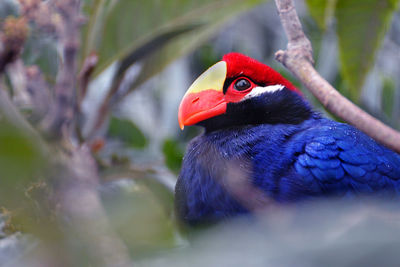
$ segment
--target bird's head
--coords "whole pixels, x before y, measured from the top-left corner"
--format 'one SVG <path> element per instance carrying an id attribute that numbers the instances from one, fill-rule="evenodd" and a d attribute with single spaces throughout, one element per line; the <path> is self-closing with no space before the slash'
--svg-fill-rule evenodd
<path id="1" fill-rule="evenodd" d="M 184 96 L 180 104 L 178 118 L 181 129 L 185 126 L 197 124 L 205 126 L 207 131 L 231 126 L 270 123 L 282 123 L 297 124 L 311 116 L 311 109 L 299 90 L 279 73 L 268 66 L 239 53 L 230 53 L 225 55 L 221 61 L 212 66 L 194 81 Z"/>

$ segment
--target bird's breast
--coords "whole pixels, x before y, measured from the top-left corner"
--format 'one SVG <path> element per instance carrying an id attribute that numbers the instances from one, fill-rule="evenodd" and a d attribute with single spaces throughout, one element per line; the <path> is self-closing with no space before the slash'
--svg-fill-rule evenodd
<path id="1" fill-rule="evenodd" d="M 222 217 L 228 217 L 240 213 L 244 213 L 254 208 L 265 205 L 265 201 L 268 196 L 264 190 L 257 185 L 255 180 L 257 176 L 259 161 L 264 165 L 262 172 L 268 176 L 279 163 L 275 159 L 282 149 L 281 143 L 284 138 L 277 138 L 271 135 L 271 129 L 261 125 L 257 126 L 232 128 L 204 134 L 194 139 L 189 146 L 183 162 L 181 173 L 177 185 L 177 207 L 180 217 L 188 221 L 195 221 L 199 218 L 210 220 L 218 220 Z M 263 180 L 273 180 L 272 177 L 264 177 Z M 269 155 L 261 160 L 260 155 Z"/>

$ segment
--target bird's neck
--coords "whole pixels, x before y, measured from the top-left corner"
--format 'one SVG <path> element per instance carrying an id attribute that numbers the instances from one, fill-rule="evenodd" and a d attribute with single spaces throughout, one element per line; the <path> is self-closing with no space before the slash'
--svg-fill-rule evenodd
<path id="1" fill-rule="evenodd" d="M 250 99 L 237 103 L 229 103 L 225 114 L 211 118 L 198 124 L 204 127 L 207 133 L 217 130 L 241 126 L 270 125 L 285 124 L 289 126 L 292 125 L 298 125 L 307 120 L 321 117 L 318 113 L 314 112 L 308 102 L 301 96 L 295 93 L 288 91 L 278 92 L 267 97 L 262 96 Z"/>

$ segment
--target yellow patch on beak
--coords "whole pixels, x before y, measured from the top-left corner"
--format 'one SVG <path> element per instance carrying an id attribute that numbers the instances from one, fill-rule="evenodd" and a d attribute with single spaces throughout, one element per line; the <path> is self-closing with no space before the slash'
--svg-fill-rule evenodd
<path id="1" fill-rule="evenodd" d="M 212 66 L 208 69 L 201 75 L 197 78 L 189 88 L 185 95 L 191 93 L 197 93 L 205 90 L 210 89 L 222 92 L 227 72 L 227 65 L 225 61 L 220 61 Z"/>

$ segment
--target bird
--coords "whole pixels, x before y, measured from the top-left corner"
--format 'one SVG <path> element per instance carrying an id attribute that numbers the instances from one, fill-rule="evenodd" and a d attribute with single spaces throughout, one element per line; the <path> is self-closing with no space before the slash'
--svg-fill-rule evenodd
<path id="1" fill-rule="evenodd" d="M 240 53 L 232 52 L 223 56 L 222 60 L 213 65 L 195 80 L 183 97 L 179 106 L 178 117 L 179 124 L 182 130 L 185 126 L 196 125 L 203 127 L 204 131 L 188 144 L 175 189 L 175 206 L 177 217 L 188 225 L 195 225 L 219 222 L 241 215 L 250 214 L 255 210 L 271 205 L 281 205 L 299 203 L 327 198 L 356 199 L 361 196 L 372 196 L 387 199 L 396 199 L 400 194 L 400 155 L 380 144 L 353 126 L 326 118 L 312 107 L 300 90 L 271 67 Z"/>

